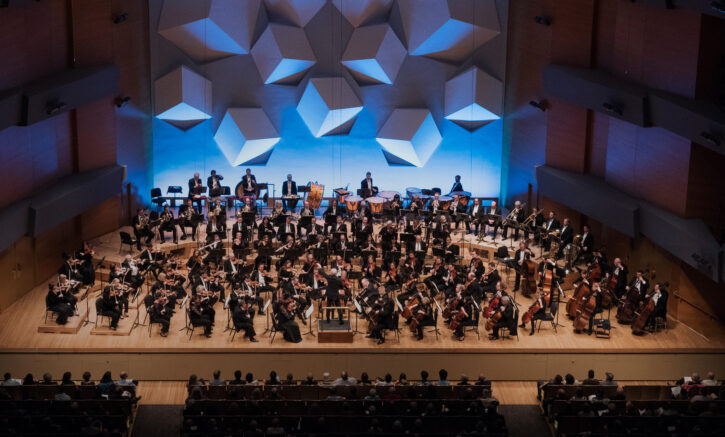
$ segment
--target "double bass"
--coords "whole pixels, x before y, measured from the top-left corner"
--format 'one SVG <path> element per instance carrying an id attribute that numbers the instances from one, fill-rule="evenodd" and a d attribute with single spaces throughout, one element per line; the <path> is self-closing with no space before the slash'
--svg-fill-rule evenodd
<path id="1" fill-rule="evenodd" d="M 576 333 L 580 332 L 587 328 L 590 318 L 591 318 L 596 307 L 596 297 L 599 289 L 596 285 L 587 297 L 583 297 L 577 309 L 576 315 L 574 319 L 573 326 Z"/>
<path id="2" fill-rule="evenodd" d="M 653 292 L 647 295 L 645 302 L 642 307 L 638 314 L 636 312 L 635 315 L 638 316 L 634 320 L 631 325 L 632 333 L 636 335 L 640 335 L 644 334 L 644 328 L 648 319 L 654 311 L 655 307 L 655 303 L 652 297 Z"/>
<path id="3" fill-rule="evenodd" d="M 528 259 L 525 259 L 520 267 L 521 276 L 522 276 L 521 286 L 522 294 L 527 297 L 531 296 L 531 295 L 536 293 L 537 289 L 536 280 L 536 271 L 537 267 L 536 263 Z"/>

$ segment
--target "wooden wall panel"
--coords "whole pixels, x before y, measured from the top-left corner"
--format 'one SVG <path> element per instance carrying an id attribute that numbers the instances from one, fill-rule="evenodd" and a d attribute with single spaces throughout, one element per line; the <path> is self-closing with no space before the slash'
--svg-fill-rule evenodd
<path id="1" fill-rule="evenodd" d="M 703 146 L 693 144 L 691 148 L 689 176 L 687 197 L 686 216 L 692 218 L 702 218 L 713 230 L 716 236 L 725 236 L 725 188 L 725 178 L 723 174 L 725 167 L 725 157 Z"/>
<path id="2" fill-rule="evenodd" d="M 74 52 L 75 61 L 77 66 L 86 66 L 107 63 L 113 61 L 112 48 L 112 17 L 111 0 L 71 0 L 73 12 L 73 30 Z"/>
<path id="3" fill-rule="evenodd" d="M 607 156 L 607 150 L 609 134 L 609 127 L 610 117 L 602 113 L 592 112 L 591 139 L 591 146 L 588 165 L 590 173 L 596 176 L 604 178 L 606 176 Z"/>
<path id="4" fill-rule="evenodd" d="M 595 15 L 595 0 L 556 0 L 554 4 L 554 15 L 552 27 L 553 31 L 552 44 L 552 59 L 553 63 L 569 66 L 589 67 L 592 59 L 592 37 Z"/>
<path id="5" fill-rule="evenodd" d="M 543 112 L 529 105 L 532 100 L 540 101 L 545 98 L 542 86 L 542 69 L 550 63 L 552 27 L 534 24 L 534 16 L 552 17 L 553 13 L 553 0 L 530 0 L 517 3 L 515 7 L 509 7 L 509 24 L 507 52 L 504 134 L 504 179 L 501 184 L 507 188 L 506 197 L 525 200 L 529 183 L 536 189 L 534 167 L 544 163 L 545 159 L 547 116 L 548 112 Z"/>
<path id="6" fill-rule="evenodd" d="M 587 109 L 561 100 L 550 98 L 551 106 L 547 120 L 546 153 L 546 164 L 564 170 L 579 172 L 584 172 L 586 160 L 587 124 Z"/>
<path id="7" fill-rule="evenodd" d="M 108 98 L 84 105 L 76 110 L 77 117 L 78 161 L 78 168 L 80 172 L 112 164 L 117 163 L 116 149 L 115 112 L 113 102 L 113 96 L 108 96 Z"/>
<path id="8" fill-rule="evenodd" d="M 120 227 L 121 195 L 118 195 L 81 214 L 81 233 L 80 237 L 83 241 L 91 239 L 113 231 Z"/>

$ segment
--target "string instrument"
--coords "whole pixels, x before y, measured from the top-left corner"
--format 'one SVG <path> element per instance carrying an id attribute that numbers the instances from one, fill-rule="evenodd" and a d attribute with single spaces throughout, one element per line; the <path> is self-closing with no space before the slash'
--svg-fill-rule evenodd
<path id="1" fill-rule="evenodd" d="M 592 263 L 588 268 L 587 272 L 588 274 L 589 279 L 593 282 L 600 282 L 602 277 L 602 271 L 601 266 L 597 263 Z"/>
<path id="2" fill-rule="evenodd" d="M 413 318 L 409 326 L 412 333 L 416 333 L 419 324 L 423 319 L 426 316 L 426 312 L 421 309 L 418 312 Z"/>
<path id="3" fill-rule="evenodd" d="M 521 284 L 522 294 L 527 297 L 535 293 L 537 289 L 536 280 L 536 263 L 529 259 L 523 261 L 520 269 L 522 278 Z"/>
<path id="4" fill-rule="evenodd" d="M 454 330 L 456 330 L 465 317 L 469 316 L 463 307 L 461 309 L 457 311 L 455 315 L 453 316 L 449 325 L 449 329 Z"/>
<path id="5" fill-rule="evenodd" d="M 542 291 L 548 294 L 552 292 L 554 287 L 554 274 L 553 270 L 544 267 L 542 275 Z"/>
<path id="6" fill-rule="evenodd" d="M 614 295 L 614 290 L 616 290 L 617 282 L 617 277 L 614 275 L 604 277 L 602 281 L 600 281 L 600 287 L 602 291 L 602 308 L 609 308 L 614 300 L 617 298 Z"/>
<path id="7" fill-rule="evenodd" d="M 652 297 L 653 293 L 647 294 L 646 300 L 638 314 L 636 312 L 637 317 L 632 323 L 631 328 L 633 334 L 639 335 L 644 333 L 644 328 L 646 323 L 648 319 L 654 311 L 655 307 L 655 303 Z"/>
<path id="8" fill-rule="evenodd" d="M 485 326 L 485 330 L 487 331 L 491 331 L 496 323 L 498 323 L 502 317 L 503 312 L 499 310 L 494 313 L 491 317 L 489 317 Z"/>
<path id="9" fill-rule="evenodd" d="M 573 324 L 574 332 L 580 332 L 587 328 L 590 319 L 596 307 L 596 296 L 598 292 L 597 287 L 579 304 Z"/>
<path id="10" fill-rule="evenodd" d="M 587 295 L 588 296 L 591 292 L 591 288 L 589 284 L 583 280 L 576 289 L 574 295 L 567 302 L 566 308 L 567 316 L 572 319 L 576 318 L 579 307 Z"/>
<path id="11" fill-rule="evenodd" d="M 532 320 L 533 316 L 542 309 L 539 299 L 536 299 L 534 303 L 530 307 L 527 312 L 522 315 L 521 319 L 521 323 L 523 324 L 527 323 Z M 541 296 L 544 303 L 544 307 L 549 305 L 549 294 L 544 294 Z"/>
<path id="12" fill-rule="evenodd" d="M 618 309 L 616 317 L 620 323 L 625 324 L 632 323 L 636 316 L 635 312 L 639 297 L 639 291 L 635 287 L 631 287 L 627 292 L 627 293 L 619 302 Z"/>
<path id="13" fill-rule="evenodd" d="M 413 309 L 417 307 L 420 303 L 418 297 L 416 296 L 415 298 L 406 303 L 406 304 L 402 313 L 402 317 L 406 319 L 411 318 L 413 315 Z"/>
<path id="14" fill-rule="evenodd" d="M 458 297 L 455 297 L 450 300 L 447 305 L 442 314 L 445 319 L 446 319 L 450 318 L 458 305 L 460 301 Z"/>
<path id="15" fill-rule="evenodd" d="M 498 296 L 494 296 L 491 300 L 488 305 L 484 310 L 483 315 L 486 318 L 490 318 L 495 312 L 500 303 L 500 299 Z"/>

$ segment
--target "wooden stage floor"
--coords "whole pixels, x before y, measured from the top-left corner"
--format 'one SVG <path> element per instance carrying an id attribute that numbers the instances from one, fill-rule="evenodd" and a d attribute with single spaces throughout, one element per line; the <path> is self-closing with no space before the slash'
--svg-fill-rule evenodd
<path id="1" fill-rule="evenodd" d="M 622 380 L 660 380 L 675 379 L 695 371 L 725 373 L 725 334 L 706 338 L 671 318 L 667 331 L 641 336 L 632 336 L 630 327 L 617 324 L 612 311 L 613 328 L 609 339 L 573 333 L 571 321 L 562 316 L 556 333 L 548 322 L 533 337 L 522 329 L 518 338 L 490 341 L 482 326 L 480 340 L 471 332 L 462 343 L 454 339 L 446 326 L 439 326 L 441 334 L 437 340 L 433 332 L 418 342 L 403 323 L 399 343 L 391 334 L 383 346 L 359 333 L 350 344 L 319 344 L 316 337 L 304 335 L 300 344 L 289 344 L 278 334 L 271 344 L 269 334 L 261 335 L 267 325 L 265 316 L 256 316 L 255 324 L 260 343 L 250 343 L 240 333 L 233 342 L 225 331 L 227 313 L 217 304 L 215 329 L 212 338 L 205 338 L 198 329 L 192 338 L 182 330 L 185 323 L 183 312 L 179 311 L 172 319 L 169 337 L 160 337 L 158 324 L 153 327 L 151 338 L 146 327 L 137 327 L 127 335 L 91 335 L 92 323 L 83 327 L 75 334 L 39 333 L 38 328 L 44 317 L 44 299 L 48 286 L 43 283 L 0 314 L 0 369 L 11 370 L 15 376 L 30 371 L 40 373 L 49 370 L 60 372 L 70 367 L 76 375 L 89 368 L 98 373 L 107 368 L 130 371 L 135 378 L 151 380 L 183 380 L 191 373 L 209 371 L 210 366 L 232 371 L 240 367 L 243 371 L 265 372 L 274 367 L 280 375 L 292 370 L 296 374 L 309 370 L 320 374 L 325 371 L 334 373 L 344 369 L 354 371 L 385 369 L 417 374 L 422 368 L 429 368 L 432 374 L 440 367 L 446 367 L 452 375 L 464 373 L 473 376 L 483 372 L 490 380 L 527 380 L 548 378 L 557 373 L 571 372 L 578 376 L 591 367 L 599 372 L 612 371 Z M 119 253 L 119 237 L 117 231 L 94 241 L 97 259 L 106 256 L 106 260 L 119 261 L 125 253 Z M 530 299 L 516 296 L 522 312 L 532 303 Z M 95 321 L 95 310 L 91 307 L 88 318 Z M 303 333 L 309 330 L 307 326 L 299 325 Z"/>

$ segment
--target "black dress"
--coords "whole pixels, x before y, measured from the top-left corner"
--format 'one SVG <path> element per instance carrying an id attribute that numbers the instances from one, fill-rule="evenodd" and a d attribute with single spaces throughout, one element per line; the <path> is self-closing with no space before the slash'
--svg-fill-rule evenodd
<path id="1" fill-rule="evenodd" d="M 300 330 L 298 324 L 294 321 L 295 316 L 294 312 L 289 312 L 284 308 L 280 308 L 276 315 L 278 321 L 278 325 L 283 334 L 285 340 L 289 342 L 298 343 L 302 341 Z"/>

